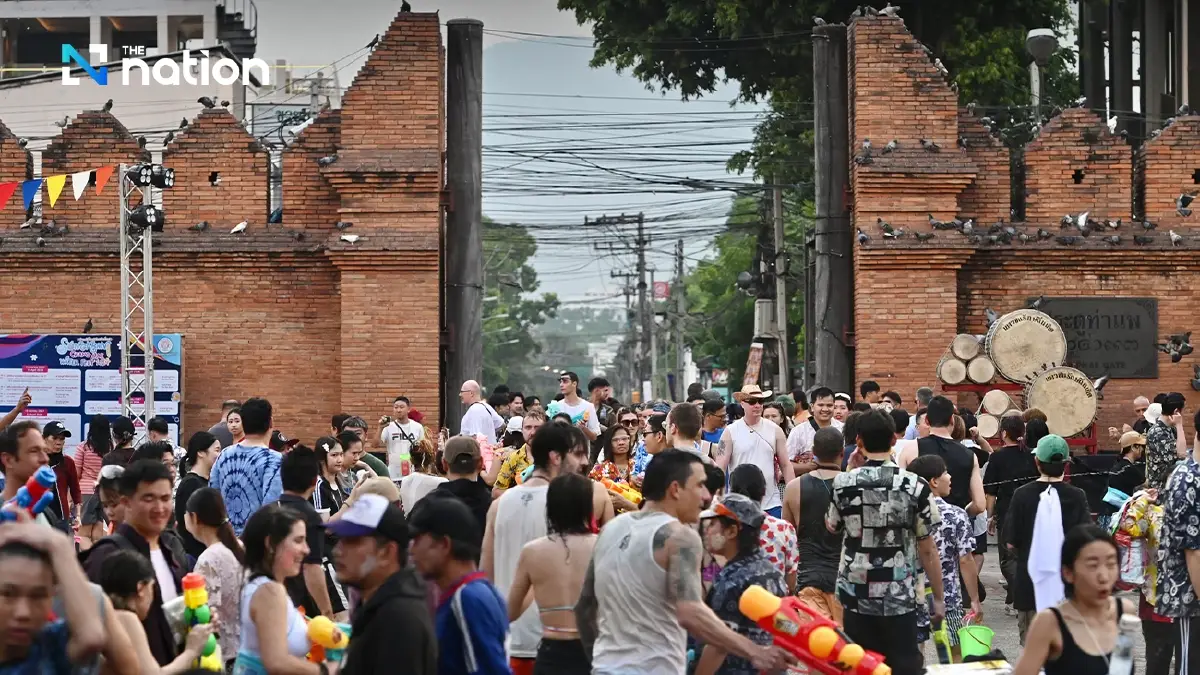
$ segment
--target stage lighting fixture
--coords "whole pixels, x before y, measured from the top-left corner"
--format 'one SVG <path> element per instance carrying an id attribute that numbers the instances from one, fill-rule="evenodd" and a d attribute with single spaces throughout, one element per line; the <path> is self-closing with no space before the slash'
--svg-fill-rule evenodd
<path id="1" fill-rule="evenodd" d="M 162 210 L 152 205 L 142 204 L 132 210 L 129 216 L 129 221 L 132 225 L 144 229 L 148 228 L 153 232 L 162 232 L 165 222 L 165 215 Z"/>
<path id="2" fill-rule="evenodd" d="M 175 173 L 173 169 L 167 168 L 159 164 L 141 164 L 133 167 L 128 171 L 127 176 L 133 184 L 139 187 L 153 186 L 162 189 L 168 189 L 173 187 L 175 183 Z"/>

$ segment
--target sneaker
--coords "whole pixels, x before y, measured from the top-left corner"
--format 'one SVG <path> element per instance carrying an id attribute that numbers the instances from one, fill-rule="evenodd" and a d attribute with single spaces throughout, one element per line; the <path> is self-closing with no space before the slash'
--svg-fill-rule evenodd
<path id="1" fill-rule="evenodd" d="M 1010 617 L 1014 617 L 1018 616 L 1018 612 L 1013 607 L 1011 604 L 1006 604 L 1004 610 L 1005 616 Z"/>

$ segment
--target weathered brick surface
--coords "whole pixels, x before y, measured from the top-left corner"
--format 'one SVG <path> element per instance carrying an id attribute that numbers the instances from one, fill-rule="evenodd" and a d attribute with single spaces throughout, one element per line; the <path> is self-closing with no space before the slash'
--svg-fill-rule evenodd
<path id="1" fill-rule="evenodd" d="M 1132 211 L 1132 159 L 1130 146 L 1118 136 L 1111 134 L 1103 120 L 1089 109 L 1069 108 L 1048 122 L 1034 141 L 1027 146 L 1025 154 L 1026 221 L 1043 226 L 1053 225 L 1065 215 L 1088 211 L 1093 219 L 1129 219 Z"/>
<path id="2" fill-rule="evenodd" d="M 1200 117 L 1180 118 L 1135 157 L 1123 139 L 1109 133 L 1102 120 L 1084 109 L 1069 109 L 1048 123 L 1025 151 L 1026 219 L 1012 226 L 1029 237 L 1042 227 L 1054 236 L 1079 234 L 1058 229 L 1060 217 L 1087 210 L 1093 219 L 1123 219 L 1121 244 L 1113 246 L 1096 233 L 1069 246 L 1050 240 L 991 244 L 985 229 L 998 220 L 1010 221 L 1011 184 L 1008 152 L 964 111 L 928 65 L 929 59 L 897 20 L 872 17 L 855 20 L 848 29 L 851 157 L 861 152 L 862 137 L 872 138 L 875 162 L 851 168 L 853 223 L 872 236 L 868 246 L 854 245 L 854 335 L 856 381 L 872 379 L 910 399 L 918 386 L 938 386 L 935 367 L 956 333 L 985 333 L 984 307 L 1003 313 L 1023 307 L 1028 298 L 1038 296 L 1157 297 L 1159 304 L 1159 336 L 1192 330 L 1192 302 L 1185 290 L 1200 282 L 1200 230 L 1174 212 L 1174 199 L 1181 192 L 1200 189 Z M 1133 396 L 1168 391 L 1191 393 L 1192 356 L 1177 365 L 1161 354 L 1158 380 L 1113 380 L 1108 384 L 1098 415 L 1102 448 L 1113 448 L 1103 429 L 1129 421 Z M 906 229 L 927 230 L 929 213 L 944 221 L 954 215 L 975 217 L 986 236 L 976 243 L 956 232 L 940 232 L 929 242 L 884 239 L 875 224 L 876 217 Z M 1146 232 L 1128 225 L 1136 187 L 1150 220 L 1160 223 L 1158 231 Z M 922 152 L 914 141 L 921 137 L 935 139 L 943 149 L 936 154 Z M 894 137 L 903 149 L 883 158 L 879 150 Z M 1172 245 L 1166 231 L 1173 228 L 1184 237 L 1180 245 Z M 1154 236 L 1150 244 L 1134 245 L 1133 234 Z M 960 395 L 960 404 L 979 405 L 974 395 Z M 959 150 L 955 134 L 965 137 L 967 149 Z M 1076 169 L 1083 171 L 1079 184 L 1073 181 Z"/>
<path id="3" fill-rule="evenodd" d="M 343 110 L 323 112 L 284 155 L 284 224 L 267 226 L 267 155 L 225 110 L 204 111 L 167 149 L 163 163 L 176 170 L 177 186 L 163 193 L 168 229 L 154 237 L 155 332 L 182 332 L 185 340 L 183 434 L 207 428 L 217 419 L 221 400 L 266 395 L 276 407 L 276 427 L 309 443 L 328 430 L 329 416 L 344 410 L 365 416 L 372 424 L 398 394 L 407 394 L 435 427 L 439 422 L 440 240 L 443 139 L 443 56 L 437 14 L 400 14 L 344 98 Z M 57 207 L 45 214 L 72 226 L 69 236 L 48 238 L 46 247 L 35 246 L 36 232 L 18 229 L 20 210 L 8 207 L 0 253 L 0 333 L 76 332 L 90 317 L 97 332 L 119 333 L 120 290 L 116 220 L 118 175 L 98 197 L 92 189 L 76 204 L 68 185 Z M 148 161 L 129 132 L 110 113 L 82 112 L 44 152 L 44 174 L 68 173 L 110 164 Z M 0 181 L 24 179 L 27 158 L 0 126 Z M 350 219 L 361 238 L 355 245 L 341 241 L 333 222 Z M 315 158 L 337 153 L 340 161 L 325 171 L 316 167 Z M 230 234 L 230 226 L 245 218 L 252 223 L 245 235 Z M 189 232 L 186 228 L 200 219 L 211 222 L 208 232 Z M 210 185 L 209 172 L 221 171 L 221 187 Z"/>
<path id="4" fill-rule="evenodd" d="M 118 119 L 110 113 L 98 111 L 83 111 L 70 121 L 69 125 L 45 149 L 42 156 L 42 176 L 68 174 L 126 163 L 131 165 L 150 161 L 150 152 L 139 148 L 137 140 Z M 119 218 L 117 198 L 118 177 L 115 172 L 99 195 L 91 186 L 78 202 L 72 197 L 70 177 L 54 208 L 50 208 L 43 184 L 43 219 L 54 218 L 59 225 L 67 224 L 74 231 L 101 230 L 114 227 Z M 136 193 L 130 203 L 140 203 Z"/>
<path id="5" fill-rule="evenodd" d="M 32 159 L 30 154 L 19 146 L 18 139 L 7 127 L 0 123 L 0 183 L 25 181 L 32 176 Z M 19 184 L 7 203 L 0 204 L 0 229 L 7 229 L 20 226 L 27 218 L 23 207 L 21 190 Z"/>
<path id="6" fill-rule="evenodd" d="M 1186 218 L 1176 213 L 1175 200 L 1182 193 L 1200 193 L 1200 115 L 1179 117 L 1157 137 L 1144 143 L 1135 157 L 1135 172 L 1140 182 L 1140 214 L 1161 227 L 1179 230 L 1200 230 L 1200 199 L 1193 203 L 1194 214 Z"/>
<path id="7" fill-rule="evenodd" d="M 178 133 L 164 152 L 163 163 L 175 170 L 177 185 L 188 186 L 186 190 L 171 189 L 163 191 L 162 204 L 168 218 L 166 228 L 174 230 L 187 228 L 200 221 L 208 221 L 213 228 L 227 231 L 242 220 L 249 220 L 250 225 L 262 226 L 266 220 L 263 214 L 269 207 L 268 155 L 265 148 L 224 108 L 203 110 L 183 131 Z M 209 181 L 215 171 L 221 181 L 215 186 Z"/>

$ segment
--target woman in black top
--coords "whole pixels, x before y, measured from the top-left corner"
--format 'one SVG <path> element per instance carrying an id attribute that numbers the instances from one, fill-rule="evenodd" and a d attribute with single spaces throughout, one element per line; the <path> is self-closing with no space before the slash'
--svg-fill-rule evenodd
<path id="1" fill-rule="evenodd" d="M 1133 606 L 1113 597 L 1113 588 L 1119 576 L 1117 547 L 1109 535 L 1096 525 L 1084 524 L 1076 527 L 1067 534 L 1062 549 L 1062 574 L 1065 588 L 1066 600 L 1037 614 L 1030 627 L 1024 650 L 1013 671 L 1013 675 L 1037 675 L 1041 670 L 1046 675 L 1107 675 L 1119 634 L 1119 623 L 1125 610 L 1135 610 Z"/>
<path id="2" fill-rule="evenodd" d="M 337 439 L 330 437 L 322 437 L 317 440 L 315 449 L 320 468 L 315 489 L 311 498 L 314 507 L 326 522 L 337 519 L 347 496 L 340 486 L 338 476 L 343 470 L 344 451 Z M 331 554 L 338 538 L 326 529 L 325 536 L 325 556 L 322 562 L 326 576 L 326 584 L 335 621 L 346 622 L 349 601 L 345 591 L 337 582 Z"/>
<path id="3" fill-rule="evenodd" d="M 185 520 L 187 501 L 196 490 L 208 486 L 211 469 L 222 449 L 220 442 L 215 436 L 207 431 L 199 431 L 192 435 L 188 443 L 183 465 L 186 473 L 180 481 L 176 490 L 174 505 L 175 509 L 175 521 L 184 544 L 184 548 L 190 559 L 189 569 L 195 560 L 205 549 L 205 545 L 195 539 L 183 524 Z"/>

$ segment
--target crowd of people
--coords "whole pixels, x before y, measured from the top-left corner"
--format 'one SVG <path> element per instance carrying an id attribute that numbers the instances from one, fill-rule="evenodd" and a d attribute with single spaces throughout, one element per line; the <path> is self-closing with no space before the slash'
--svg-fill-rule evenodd
<path id="1" fill-rule="evenodd" d="M 0 450 L 6 518 L 0 525 L 0 673 L 183 673 L 197 669 L 214 635 L 225 670 L 243 675 L 328 675 L 340 673 L 735 675 L 793 669 L 798 659 L 738 609 L 741 596 L 751 585 L 797 599 L 864 648 L 881 654 L 896 675 L 924 673 L 926 643 L 945 633 L 953 660 L 961 659 L 960 628 L 983 620 L 981 571 L 992 535 L 999 549 L 1006 613 L 1015 617 L 1024 651 L 1012 661 L 1018 675 L 1107 674 L 1131 620 L 1142 624 L 1148 673 L 1200 673 L 1189 621 L 1200 613 L 1200 412 L 1193 446 L 1186 443 L 1182 394 L 1135 400 L 1132 424 L 1109 431 L 1121 447 L 1098 509 L 1075 483 L 1070 443 L 1048 431 L 1045 414 L 1033 408 L 1003 416 L 998 439 L 981 438 L 972 413 L 926 387 L 917 390 L 910 414 L 901 395 L 864 381 L 855 398 L 824 387 L 777 396 L 749 383 L 731 397 L 693 385 L 684 401 L 621 405 L 605 378 L 592 378 L 584 391 L 576 373 L 564 372 L 552 401 L 465 381 L 459 391 L 464 410 L 457 436 L 430 427 L 406 396 L 396 397 L 374 434 L 363 415 L 335 414 L 328 435 L 303 444 L 277 430 L 272 404 L 263 398 L 224 402 L 219 422 L 175 448 L 165 419 L 149 420 L 143 440 L 131 419 L 94 416 L 78 446 L 62 423 L 17 421 L 28 395 L 0 423 Z M 317 616 L 344 625 L 350 643 L 337 659 L 310 658 L 309 620 Z M 45 465 L 55 471 L 54 499 L 35 516 L 8 502 Z M 212 621 L 191 626 L 183 617 L 184 576 L 204 577 Z"/>

